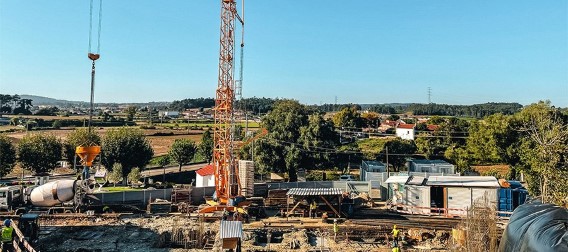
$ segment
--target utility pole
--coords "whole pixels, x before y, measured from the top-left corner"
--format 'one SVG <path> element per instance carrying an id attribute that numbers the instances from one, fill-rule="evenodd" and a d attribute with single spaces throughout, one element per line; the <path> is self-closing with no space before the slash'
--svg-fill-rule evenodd
<path id="1" fill-rule="evenodd" d="M 338 97 L 336 95 L 335 98 L 334 111 L 337 111 L 338 110 L 337 105 L 338 101 Z"/>
<path id="2" fill-rule="evenodd" d="M 389 176 L 389 167 L 388 152 L 388 146 L 385 147 L 386 155 L 386 165 L 387 175 L 387 179 Z"/>

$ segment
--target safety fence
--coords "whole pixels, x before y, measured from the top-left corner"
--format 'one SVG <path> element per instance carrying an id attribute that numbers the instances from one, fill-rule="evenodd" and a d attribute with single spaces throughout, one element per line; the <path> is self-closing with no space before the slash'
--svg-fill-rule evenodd
<path id="1" fill-rule="evenodd" d="M 16 235 L 13 241 L 13 246 L 15 251 L 18 252 L 36 252 L 36 251 L 25 238 L 25 237 L 22 232 L 18 229 L 17 225 L 13 225 L 13 228 Z"/>
<path id="2" fill-rule="evenodd" d="M 424 207 L 419 206 L 415 206 L 403 204 L 391 204 L 391 209 L 397 212 L 402 213 L 414 215 L 440 216 L 449 217 L 463 217 L 467 215 L 469 209 L 449 208 Z M 501 211 L 495 211 L 496 214 L 501 217 L 507 217 L 511 216 L 513 212 Z"/>

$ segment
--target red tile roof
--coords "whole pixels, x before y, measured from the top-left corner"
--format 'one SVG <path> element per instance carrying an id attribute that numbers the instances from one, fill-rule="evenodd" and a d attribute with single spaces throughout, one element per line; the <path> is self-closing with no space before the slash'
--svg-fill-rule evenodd
<path id="1" fill-rule="evenodd" d="M 396 127 L 398 128 L 405 129 L 414 129 L 415 125 L 413 124 L 400 124 Z"/>
<path id="2" fill-rule="evenodd" d="M 206 165 L 206 166 L 196 171 L 196 173 L 202 176 L 214 175 L 214 166 L 212 165 Z"/>
<path id="3" fill-rule="evenodd" d="M 427 124 L 427 129 L 430 131 L 434 131 L 438 129 L 439 127 L 439 125 L 429 124 L 428 126 Z"/>

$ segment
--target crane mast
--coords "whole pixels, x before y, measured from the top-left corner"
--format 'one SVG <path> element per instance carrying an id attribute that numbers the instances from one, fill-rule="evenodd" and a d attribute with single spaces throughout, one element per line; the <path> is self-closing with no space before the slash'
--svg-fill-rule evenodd
<path id="1" fill-rule="evenodd" d="M 233 128 L 234 122 L 233 111 L 233 107 L 235 99 L 234 58 L 235 36 L 235 19 L 238 18 L 242 22 L 237 13 L 235 0 L 221 0 L 220 54 L 219 55 L 219 73 L 214 112 L 214 135 L 213 164 L 215 168 L 215 178 L 216 194 L 217 198 L 221 204 L 227 204 L 232 199 L 240 193 L 240 185 L 238 175 L 238 169 L 233 148 Z"/>

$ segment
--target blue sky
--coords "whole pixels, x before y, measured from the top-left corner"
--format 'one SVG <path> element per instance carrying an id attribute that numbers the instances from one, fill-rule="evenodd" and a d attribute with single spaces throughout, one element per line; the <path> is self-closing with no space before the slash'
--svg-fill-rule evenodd
<path id="1" fill-rule="evenodd" d="M 247 0 L 246 5 L 246 23 L 243 93 L 245 97 L 257 96 L 294 98 L 308 104 L 333 103 L 336 95 L 339 103 L 355 103 L 428 102 L 427 87 L 432 88 L 432 101 L 437 103 L 464 104 L 505 101 L 526 104 L 546 99 L 558 106 L 568 107 L 568 1 L 562 0 L 485 0 L 467 1 L 445 0 L 401 1 L 365 0 L 355 1 L 293 0 L 283 1 Z M 130 102 L 167 101 L 198 97 L 213 97 L 217 82 L 219 45 L 220 1 L 176 0 L 135 0 L 107 1 L 103 3 L 101 58 L 97 63 L 97 77 L 95 97 L 96 102 Z M 89 97 L 90 62 L 87 58 L 89 17 L 89 0 L 30 1 L 0 0 L 0 93 L 39 95 L 62 99 L 87 101 Z"/>

